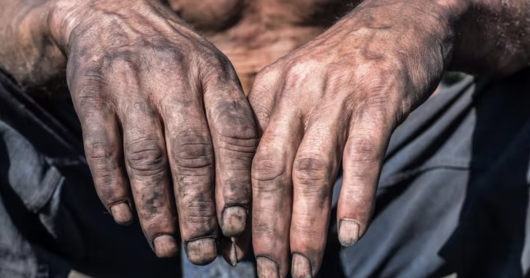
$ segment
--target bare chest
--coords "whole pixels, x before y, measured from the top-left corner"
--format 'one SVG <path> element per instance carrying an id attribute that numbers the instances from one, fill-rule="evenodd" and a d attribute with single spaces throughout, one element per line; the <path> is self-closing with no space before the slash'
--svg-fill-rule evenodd
<path id="1" fill-rule="evenodd" d="M 352 8 L 355 1 L 335 0 L 194 0 L 170 0 L 170 5 L 182 18 L 205 36 L 221 50 L 232 62 L 239 76 L 244 89 L 248 92 L 254 76 L 260 69 L 309 41 L 335 22 L 344 14 Z"/>

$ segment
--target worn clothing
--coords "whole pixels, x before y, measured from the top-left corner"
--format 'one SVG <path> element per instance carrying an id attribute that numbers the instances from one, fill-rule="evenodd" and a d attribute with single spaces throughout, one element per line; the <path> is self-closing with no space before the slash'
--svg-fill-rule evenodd
<path id="1" fill-rule="evenodd" d="M 4 73 L 0 72 L 0 277 L 66 277 L 72 267 L 84 273 L 98 277 L 179 277 L 181 261 L 177 259 L 158 259 L 147 243 L 137 220 L 129 227 L 123 227 L 116 224 L 98 199 L 84 156 L 79 132 L 73 133 L 68 120 L 77 119 L 70 102 L 55 99 L 56 108 L 46 110 L 27 95 Z"/>
<path id="2" fill-rule="evenodd" d="M 530 71 L 525 71 L 505 80 L 496 82 L 476 82 L 471 77 L 451 86 L 446 86 L 413 113 L 394 133 L 387 154 L 379 185 L 374 219 L 365 236 L 353 247 L 342 249 L 338 243 L 334 208 L 326 252 L 319 277 L 442 277 L 456 271 L 460 277 L 528 277 L 530 262 L 528 202 L 528 189 L 530 150 L 530 93 Z M 131 228 L 116 225 L 97 197 L 83 153 L 79 129 L 74 112 L 67 100 L 44 102 L 29 97 L 4 73 L 0 73 L 0 277 L 65 277 L 72 267 L 95 277 L 180 277 L 180 259 L 158 259 L 150 249 L 136 220 Z M 213 266 L 193 267 L 185 262 L 184 277 L 220 277 L 224 274 L 237 275 L 218 259 Z M 339 177 L 334 190 L 334 206 L 343 180 Z M 240 272 L 249 278 L 254 269 Z M 240 264 L 237 268 L 249 268 L 249 264 Z"/>
<path id="3" fill-rule="evenodd" d="M 459 277 L 530 277 L 530 220 L 528 213 L 530 166 L 530 69 L 504 80 L 496 82 L 476 82 L 470 77 L 453 86 L 446 87 L 416 110 L 409 117 L 394 133 L 387 152 L 378 188 L 375 214 L 372 222 L 364 237 L 353 247 L 341 251 L 332 245 L 328 248 L 321 277 L 441 277 L 456 272 Z M 331 256 L 336 253 L 342 267 L 333 266 Z M 330 243 L 336 242 L 336 223 L 333 223 Z M 340 269 L 344 272 L 338 275 L 334 269 Z M 339 193 L 336 187 L 335 196 Z"/>

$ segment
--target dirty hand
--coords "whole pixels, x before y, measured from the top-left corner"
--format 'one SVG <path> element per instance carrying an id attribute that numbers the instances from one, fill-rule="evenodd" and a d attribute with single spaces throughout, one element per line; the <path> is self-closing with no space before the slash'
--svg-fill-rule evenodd
<path id="1" fill-rule="evenodd" d="M 252 164 L 252 193 L 253 197 L 252 226 L 253 245 L 258 264 L 259 277 L 286 277 L 289 267 L 289 259 L 292 254 L 291 270 L 293 277 L 314 277 L 318 272 L 324 252 L 329 221 L 332 189 L 339 167 L 343 168 L 344 178 L 339 200 L 337 217 L 339 242 L 345 247 L 353 245 L 366 231 L 372 211 L 375 191 L 384 155 L 390 136 L 394 129 L 411 111 L 434 90 L 441 76 L 450 48 L 445 40 L 450 36 L 448 20 L 443 8 L 435 2 L 423 1 L 420 8 L 415 6 L 417 1 L 365 1 L 365 2 L 319 37 L 264 69 L 257 76 L 248 99 L 258 119 L 262 137 Z"/>
<path id="2" fill-rule="evenodd" d="M 211 44 L 190 29 L 173 13 L 155 0 L 115 1 L 59 1 L 49 20 L 53 36 L 68 58 L 67 79 L 75 107 L 82 125 L 86 155 L 99 196 L 118 224 L 129 224 L 133 219 L 132 208 L 136 208 L 140 223 L 147 239 L 159 257 L 173 256 L 178 252 L 177 226 L 189 259 L 194 264 L 207 264 L 216 257 L 219 225 L 224 236 L 235 238 L 234 244 L 228 239 L 224 256 L 233 264 L 242 258 L 245 247 L 244 233 L 251 195 L 250 180 L 251 161 L 258 141 L 253 114 L 229 60 Z"/>

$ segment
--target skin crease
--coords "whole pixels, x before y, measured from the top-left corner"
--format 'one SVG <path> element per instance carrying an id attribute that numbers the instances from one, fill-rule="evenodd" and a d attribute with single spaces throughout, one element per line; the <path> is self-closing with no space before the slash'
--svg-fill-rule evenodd
<path id="1" fill-rule="evenodd" d="M 0 36 L 8 43 L 0 47 L 0 62 L 21 84 L 32 86 L 63 74 L 66 62 L 69 86 L 84 130 L 87 153 L 100 197 L 106 205 L 135 202 L 146 235 L 152 245 L 155 237 L 175 234 L 176 223 L 172 195 L 176 200 L 181 233 L 188 249 L 205 251 L 195 262 L 205 264 L 214 250 L 205 247 L 211 238 L 218 238 L 217 227 L 225 208 L 235 204 L 246 210 L 252 210 L 253 243 L 260 277 L 286 276 L 289 268 L 289 254 L 296 254 L 293 277 L 314 276 L 318 272 L 325 245 L 332 185 L 342 161 L 344 178 L 337 216 L 342 227 L 351 227 L 341 243 L 351 245 L 366 231 L 372 209 L 375 187 L 388 140 L 394 128 L 433 91 L 444 69 L 461 70 L 488 77 L 505 77 L 529 65 L 529 1 L 367 0 L 353 10 L 357 2 L 315 0 L 269 1 L 167 1 L 182 19 L 153 1 L 132 1 L 125 5 L 117 1 L 16 1 L 0 0 Z M 254 118 L 229 62 L 215 47 L 185 25 L 183 20 L 188 22 L 230 58 L 247 91 L 258 71 L 249 98 L 262 137 L 255 155 L 257 140 Z M 246 248 L 246 234 L 222 243 L 225 259 L 241 258 Z M 162 256 L 171 255 L 174 249 L 165 248 Z M 205 238 L 203 246 L 191 240 Z M 163 171 L 169 163 L 172 172 Z M 168 186 L 171 177 L 175 188 Z"/>
<path id="2" fill-rule="evenodd" d="M 249 231 L 245 232 L 247 213 L 250 203 L 250 165 L 258 141 L 254 117 L 234 70 L 228 59 L 211 44 L 191 29 L 171 11 L 156 1 L 127 1 L 127 5 L 113 1 L 45 1 L 39 2 L 21 1 L 18 5 L 2 1 L 2 12 L 11 9 L 13 22 L 3 24 L 2 35 L 18 43 L 2 49 L 0 62 L 25 86 L 42 85 L 41 79 L 64 74 L 66 62 L 66 77 L 75 107 L 82 125 L 85 151 L 99 197 L 120 225 L 132 222 L 132 206 L 136 209 L 140 223 L 149 243 L 160 258 L 174 256 L 178 251 L 178 243 L 175 237 L 179 233 L 191 262 L 204 265 L 216 258 L 217 242 L 223 240 L 222 232 L 226 230 L 237 244 L 226 246 L 225 253 L 234 253 L 234 249 L 246 246 Z M 56 70 L 39 64 L 46 57 L 51 59 L 56 52 L 62 54 Z M 227 206 L 243 208 L 245 214 L 221 215 Z M 230 263 L 234 264 L 243 257 L 245 250 L 240 250 Z M 35 32 L 44 38 L 27 36 Z M 44 77 L 42 73 L 46 67 L 50 70 Z"/>
<path id="3" fill-rule="evenodd" d="M 448 68 L 466 71 L 488 77 L 504 77 L 529 66 L 528 52 L 530 45 L 527 34 L 530 29 L 530 4 L 526 1 L 397 1 L 376 0 L 364 2 L 323 34 L 260 71 L 254 80 L 249 99 L 258 119 L 261 138 L 252 166 L 253 212 L 253 246 L 258 262 L 259 277 L 285 277 L 289 268 L 293 277 L 313 277 L 318 273 L 325 247 L 329 220 L 332 187 L 342 161 L 344 177 L 338 205 L 339 241 L 346 247 L 355 243 L 366 230 L 372 213 L 374 196 L 384 154 L 391 134 L 396 126 L 435 89 L 444 70 Z M 516 21 L 509 14 L 517 14 Z"/>

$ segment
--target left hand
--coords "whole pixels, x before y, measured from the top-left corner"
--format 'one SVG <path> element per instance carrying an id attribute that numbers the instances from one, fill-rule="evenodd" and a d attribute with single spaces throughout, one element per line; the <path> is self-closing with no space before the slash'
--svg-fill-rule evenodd
<path id="1" fill-rule="evenodd" d="M 258 119 L 262 135 L 252 166 L 253 206 L 253 244 L 258 263 L 259 277 L 285 277 L 289 268 L 289 255 L 292 255 L 292 277 L 314 277 L 318 272 L 325 249 L 330 212 L 332 187 L 341 163 L 344 171 L 344 180 L 338 206 L 339 240 L 343 246 L 352 246 L 367 229 L 373 206 L 375 191 L 383 159 L 390 136 L 397 125 L 424 99 L 435 89 L 442 74 L 447 57 L 445 39 L 449 34 L 449 25 L 438 17 L 426 14 L 405 1 L 398 4 L 375 0 L 365 2 L 349 15 L 315 40 L 279 60 L 259 73 L 248 97 Z M 431 10 L 438 11 L 435 3 Z"/>

